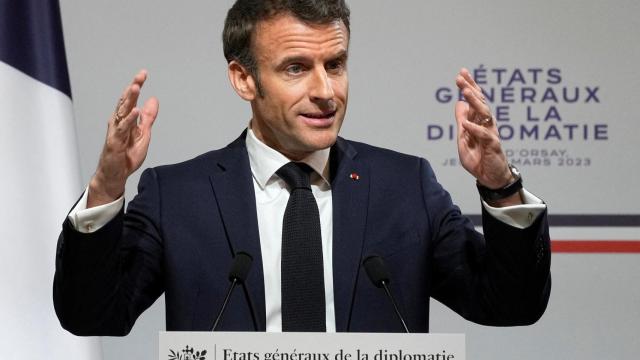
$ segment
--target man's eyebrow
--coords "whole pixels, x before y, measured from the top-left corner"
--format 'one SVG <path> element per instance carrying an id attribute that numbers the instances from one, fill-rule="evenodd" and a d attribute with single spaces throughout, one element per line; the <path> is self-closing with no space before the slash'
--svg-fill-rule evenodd
<path id="1" fill-rule="evenodd" d="M 309 58 L 305 56 L 301 55 L 291 55 L 293 56 L 288 56 L 282 59 L 278 62 L 280 67 L 288 64 L 297 63 L 304 63 L 309 62 Z M 331 61 L 340 60 L 345 61 L 348 57 L 348 51 L 345 49 L 343 49 L 334 56 L 333 56 L 328 60 Z"/>
<path id="2" fill-rule="evenodd" d="M 343 49 L 332 58 L 331 61 L 339 60 L 344 61 L 348 58 L 348 51 L 345 49 Z"/>
<path id="3" fill-rule="evenodd" d="M 303 63 L 308 62 L 308 58 L 304 56 L 298 55 L 292 55 L 294 56 L 289 56 L 284 58 L 279 61 L 280 66 L 293 63 Z"/>

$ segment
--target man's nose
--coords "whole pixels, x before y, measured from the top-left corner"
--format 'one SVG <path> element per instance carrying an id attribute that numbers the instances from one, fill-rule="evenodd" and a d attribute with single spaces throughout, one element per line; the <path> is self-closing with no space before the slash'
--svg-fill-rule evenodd
<path id="1" fill-rule="evenodd" d="M 320 68 L 313 72 L 312 82 L 310 86 L 310 96 L 313 101 L 325 101 L 332 100 L 334 96 L 334 93 L 332 85 L 331 80 L 328 75 L 326 70 L 324 68 Z"/>

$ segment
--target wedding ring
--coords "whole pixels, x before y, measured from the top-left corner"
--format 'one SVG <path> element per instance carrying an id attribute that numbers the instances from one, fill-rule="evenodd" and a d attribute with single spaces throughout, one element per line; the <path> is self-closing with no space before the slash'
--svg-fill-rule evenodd
<path id="1" fill-rule="evenodd" d="M 122 121 L 123 117 L 116 111 L 114 115 L 114 124 L 117 125 Z"/>
<path id="2" fill-rule="evenodd" d="M 121 106 L 122 106 L 124 102 L 124 98 L 121 97 L 118 102 L 118 103 L 114 112 L 114 122 L 117 126 L 121 120 L 122 121 L 123 118 L 124 117 L 119 114 L 119 110 Z"/>
<path id="3" fill-rule="evenodd" d="M 493 118 L 494 117 L 490 116 L 485 118 L 481 120 L 480 121 L 480 125 L 488 125 L 492 124 L 493 120 Z"/>

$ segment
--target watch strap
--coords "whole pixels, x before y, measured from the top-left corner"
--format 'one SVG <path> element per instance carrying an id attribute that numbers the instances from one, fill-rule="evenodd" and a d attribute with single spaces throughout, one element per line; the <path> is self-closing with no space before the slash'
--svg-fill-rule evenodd
<path id="1" fill-rule="evenodd" d="M 483 185 L 476 181 L 476 185 L 481 196 L 483 200 L 488 201 L 492 201 L 504 199 L 520 191 L 523 187 L 522 182 L 522 178 L 519 171 L 512 165 L 510 163 L 509 168 L 515 179 L 507 185 L 501 188 L 497 189 L 491 189 Z"/>

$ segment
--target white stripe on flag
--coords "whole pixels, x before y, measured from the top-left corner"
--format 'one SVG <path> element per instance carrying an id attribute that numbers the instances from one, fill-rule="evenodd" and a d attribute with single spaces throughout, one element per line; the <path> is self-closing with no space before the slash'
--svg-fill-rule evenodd
<path id="1" fill-rule="evenodd" d="M 32 78 L 0 61 L 0 188 L 2 192 L 0 200 L 0 255 L 0 282 L 2 289 L 0 300 L 0 357 L 4 359 L 71 359 L 96 360 L 102 357 L 98 338 L 82 338 L 73 336 L 61 328 L 54 311 L 52 297 L 52 283 L 55 266 L 55 251 L 58 234 L 66 214 L 82 190 L 71 99 L 63 93 Z"/>

